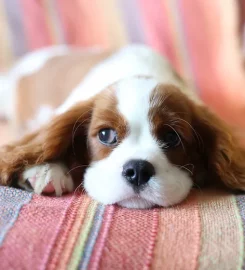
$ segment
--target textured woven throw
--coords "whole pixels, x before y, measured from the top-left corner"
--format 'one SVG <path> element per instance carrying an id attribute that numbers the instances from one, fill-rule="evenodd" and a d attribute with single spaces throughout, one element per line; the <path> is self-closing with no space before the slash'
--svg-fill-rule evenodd
<path id="1" fill-rule="evenodd" d="M 131 210 L 115 206 L 103 206 L 92 200 L 84 194 L 78 193 L 57 198 L 41 196 L 10 188 L 0 187 L 0 269 L 14 270 L 19 269 L 33 270 L 38 269 L 123 269 L 181 269 L 185 270 L 204 269 L 214 270 L 221 269 L 244 269 L 244 233 L 245 211 L 245 196 L 236 196 L 219 191 L 195 191 L 180 205 L 169 208 L 157 208 L 149 210 Z"/>

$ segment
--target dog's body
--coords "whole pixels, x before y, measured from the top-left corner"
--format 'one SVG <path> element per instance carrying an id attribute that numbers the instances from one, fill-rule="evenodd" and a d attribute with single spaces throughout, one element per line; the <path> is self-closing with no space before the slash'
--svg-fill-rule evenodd
<path id="1" fill-rule="evenodd" d="M 0 113 L 14 122 L 16 134 L 23 134 L 24 131 L 34 129 L 48 120 L 52 114 L 58 114 L 68 110 L 71 106 L 80 101 L 91 97 L 115 82 L 131 76 L 146 76 L 153 77 L 160 82 L 173 82 L 180 84 L 183 92 L 186 88 L 174 72 L 167 61 L 160 55 L 146 46 L 140 45 L 132 45 L 117 51 L 113 51 L 109 50 L 105 51 L 97 49 L 89 50 L 80 50 L 75 48 L 64 46 L 57 46 L 43 49 L 39 51 L 29 54 L 16 64 L 16 65 L 6 76 L 2 77 L 3 83 L 0 84 Z"/>
<path id="2" fill-rule="evenodd" d="M 199 185 L 204 182 L 217 180 L 234 189 L 244 189 L 245 185 L 243 161 L 245 156 L 235 141 L 229 129 L 203 106 L 198 101 L 164 59 L 158 54 L 145 46 L 129 46 L 115 53 L 109 52 L 98 53 L 84 70 L 81 66 L 85 55 L 69 49 L 59 50 L 59 56 L 46 52 L 47 57 L 36 66 L 35 70 L 28 68 L 22 68 L 26 75 L 25 80 L 19 76 L 17 80 L 15 75 L 14 87 L 42 87 L 49 90 L 60 89 L 67 95 L 67 90 L 72 92 L 63 104 L 49 114 L 51 120 L 35 132 L 3 150 L 0 162 L 0 175 L 2 184 L 10 184 L 16 176 L 18 185 L 28 189 L 29 185 L 38 193 L 54 191 L 60 196 L 64 191 L 72 191 L 74 187 L 73 179 L 81 183 L 84 173 L 84 188 L 94 198 L 105 204 L 117 203 L 127 207 L 145 208 L 155 205 L 168 206 L 182 201 L 188 194 L 193 185 Z M 34 122 L 35 129 L 39 123 Z M 18 65 L 24 65 L 24 61 Z"/>

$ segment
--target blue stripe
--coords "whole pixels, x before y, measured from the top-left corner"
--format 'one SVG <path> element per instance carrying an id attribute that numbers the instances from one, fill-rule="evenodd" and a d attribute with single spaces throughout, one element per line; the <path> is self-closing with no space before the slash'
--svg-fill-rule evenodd
<path id="1" fill-rule="evenodd" d="M 63 29 L 61 22 L 59 11 L 57 0 L 50 0 L 51 16 L 53 19 L 53 25 L 55 29 L 55 34 L 57 35 L 58 39 L 57 43 L 60 44 L 66 44 L 66 42 Z"/>
<path id="2" fill-rule="evenodd" d="M 145 32 L 143 29 L 142 24 L 141 11 L 140 13 L 139 5 L 136 0 L 121 0 L 117 2 L 118 7 L 121 12 L 123 22 L 127 31 L 128 39 L 129 37 L 130 42 L 135 43 L 146 43 Z"/>
<path id="3" fill-rule="evenodd" d="M 11 41 L 11 45 L 13 50 L 13 53 L 15 57 L 19 57 L 26 53 L 28 50 L 28 48 L 24 26 L 22 18 L 23 14 L 19 0 L 4 0 L 4 5 L 6 13 L 7 20 L 9 25 Z"/>
<path id="4" fill-rule="evenodd" d="M 18 217 L 19 213 L 21 209 L 25 204 L 29 203 L 32 198 L 33 194 L 28 192 L 13 188 L 4 187 L 0 187 L 0 246 L 2 245 L 5 238 L 7 234 L 11 228 L 14 224 Z"/>
<path id="5" fill-rule="evenodd" d="M 100 230 L 102 224 L 104 211 L 105 211 L 105 206 L 101 205 L 98 205 L 94 218 L 92 227 L 89 234 L 87 241 L 85 245 L 84 251 L 81 258 L 78 269 L 87 269 L 94 246 Z"/>

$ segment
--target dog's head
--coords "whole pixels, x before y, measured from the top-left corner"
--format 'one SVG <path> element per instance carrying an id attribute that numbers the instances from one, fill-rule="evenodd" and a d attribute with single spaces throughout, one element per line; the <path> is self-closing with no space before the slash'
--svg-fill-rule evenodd
<path id="1" fill-rule="evenodd" d="M 210 181 L 221 180 L 226 186 L 236 189 L 244 188 L 244 154 L 241 150 L 226 126 L 204 107 L 193 102 L 174 85 L 158 84 L 154 79 L 135 77 L 116 83 L 89 100 L 80 103 L 53 121 L 41 138 L 46 138 L 42 148 L 44 157 L 52 156 L 54 160 L 63 158 L 74 173 L 78 167 L 89 165 L 85 170 L 83 185 L 90 196 L 104 204 L 117 204 L 128 207 L 145 208 L 155 205 L 166 206 L 178 203 L 185 199 L 193 186 L 199 187 Z"/>
<path id="2" fill-rule="evenodd" d="M 132 78 L 117 83 L 99 95 L 94 102 L 93 111 L 88 130 L 88 141 L 91 157 L 91 163 L 84 176 L 84 187 L 92 197 L 105 204 L 117 203 L 127 207 L 148 207 L 156 205 L 168 206 L 179 202 L 187 196 L 193 184 L 192 177 L 194 165 L 189 152 L 194 151 L 188 143 L 195 139 L 195 132 L 193 137 L 193 132 L 191 124 L 191 115 L 187 100 L 175 87 L 168 85 L 158 85 L 154 79 L 146 78 Z"/>

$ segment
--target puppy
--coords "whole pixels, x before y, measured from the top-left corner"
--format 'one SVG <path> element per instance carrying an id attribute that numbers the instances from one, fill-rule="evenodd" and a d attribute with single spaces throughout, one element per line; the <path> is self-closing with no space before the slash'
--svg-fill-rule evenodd
<path id="1" fill-rule="evenodd" d="M 0 158 L 0 180 L 2 185 L 10 185 L 14 183 L 25 189 L 31 188 L 38 194 L 55 191 L 56 195 L 60 195 L 64 192 L 72 192 L 77 185 L 82 186 L 92 198 L 104 204 L 117 204 L 130 208 L 149 208 L 157 205 L 167 207 L 178 203 L 186 198 L 193 186 L 199 187 L 209 183 L 221 183 L 232 189 L 245 190 L 245 153 L 239 146 L 230 129 L 203 106 L 186 87 L 184 83 L 174 72 L 166 61 L 158 54 L 145 46 L 132 46 L 121 49 L 96 65 L 76 87 L 66 101 L 54 112 L 54 116 L 45 125 L 18 141 L 1 149 Z M 67 57 L 74 52 L 69 51 Z"/>

